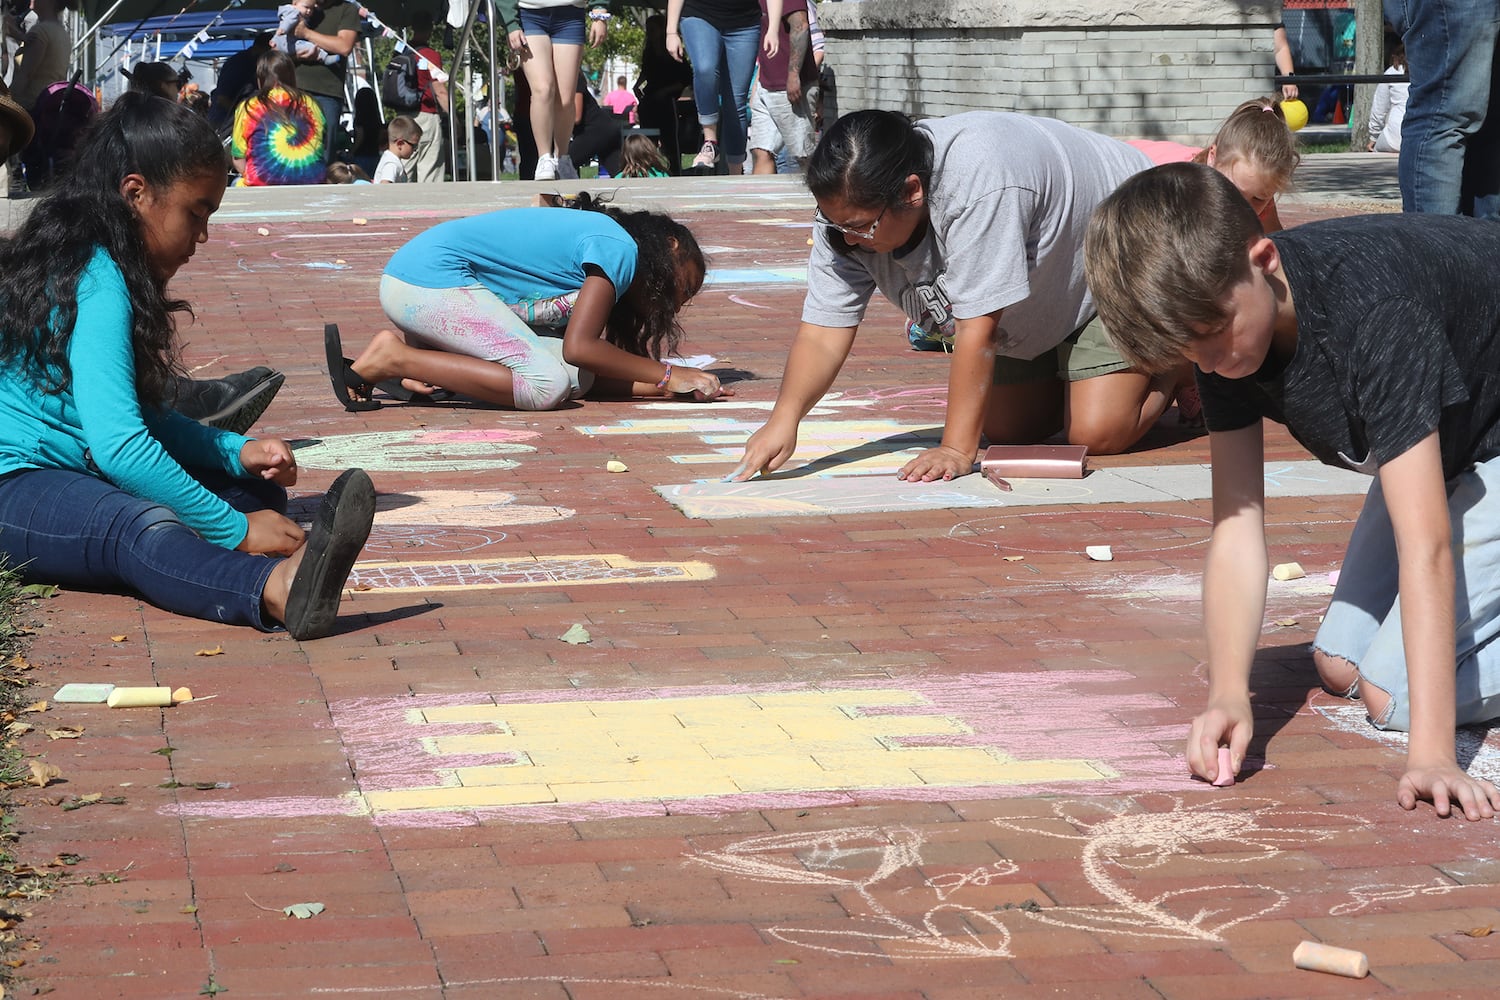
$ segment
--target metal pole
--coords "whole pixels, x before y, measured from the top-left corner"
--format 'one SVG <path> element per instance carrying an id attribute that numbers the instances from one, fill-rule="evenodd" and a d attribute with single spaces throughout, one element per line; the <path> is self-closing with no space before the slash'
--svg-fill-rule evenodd
<path id="1" fill-rule="evenodd" d="M 489 72 L 490 76 L 488 93 L 490 125 L 488 132 L 492 171 L 492 182 L 499 182 L 501 178 L 501 142 L 496 142 L 497 110 L 499 73 L 497 60 L 496 15 L 496 6 L 494 0 L 487 0 Z"/>
<path id="2" fill-rule="evenodd" d="M 112 6 L 88 28 L 78 40 L 73 47 L 70 58 L 76 59 L 79 51 L 109 20 L 119 7 L 123 5 L 126 0 L 115 0 Z"/>
<path id="3" fill-rule="evenodd" d="M 449 117 L 450 147 L 451 161 L 455 166 L 455 180 L 458 180 L 457 162 L 458 141 L 457 96 L 456 91 L 462 88 L 468 60 L 468 49 L 479 7 L 483 0 L 473 0 L 464 24 L 460 40 L 455 50 L 454 72 L 450 78 L 455 84 L 450 93 Z M 472 136 L 471 134 L 468 161 L 470 180 L 474 179 L 475 172 L 472 154 Z M 467 113 L 469 103 L 466 99 L 465 104 Z"/>
<path id="4" fill-rule="evenodd" d="M 382 120 L 384 117 L 385 111 L 382 94 L 382 78 L 383 70 L 375 65 L 373 42 L 367 35 L 364 40 L 368 63 L 369 81 L 373 89 Z"/>

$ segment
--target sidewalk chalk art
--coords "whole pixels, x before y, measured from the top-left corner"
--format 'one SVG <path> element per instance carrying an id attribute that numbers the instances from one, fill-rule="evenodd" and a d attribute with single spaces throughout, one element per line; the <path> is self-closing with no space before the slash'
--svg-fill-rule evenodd
<path id="1" fill-rule="evenodd" d="M 371 472 L 448 472 L 505 470 L 518 467 L 517 457 L 535 454 L 535 448 L 522 443 L 540 437 L 538 431 L 498 429 L 475 430 L 404 430 L 328 436 L 324 438 L 292 442 L 298 462 L 305 467 L 328 469 L 363 468 Z"/>
<path id="2" fill-rule="evenodd" d="M 701 582 L 715 578 L 713 567 L 701 562 L 641 562 L 620 554 L 582 554 L 467 561 L 437 561 L 357 562 L 348 583 L 349 590 L 393 592 L 556 587 L 614 583 Z"/>
<path id="3" fill-rule="evenodd" d="M 1121 720 L 1171 707 L 1161 695 L 1121 692 L 1124 672 L 1101 669 L 910 678 L 863 686 L 746 685 L 603 692 L 582 690 L 360 699 L 331 704 L 333 720 L 361 783 L 354 799 L 184 803 L 191 814 L 228 817 L 344 813 L 371 814 L 381 823 L 443 827 L 491 818 L 548 823 L 593 817 L 728 813 L 751 809 L 850 804 L 874 800 L 945 801 L 1060 793 L 1119 794 L 1144 790 L 1192 788 L 1180 759 L 1163 749 L 1180 743 L 1182 725 L 1126 725 Z M 596 648 L 609 639 L 594 629 Z"/>

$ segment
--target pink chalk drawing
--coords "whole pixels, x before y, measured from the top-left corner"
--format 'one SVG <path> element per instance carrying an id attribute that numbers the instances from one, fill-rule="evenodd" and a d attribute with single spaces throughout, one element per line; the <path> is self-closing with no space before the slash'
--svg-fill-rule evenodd
<path id="1" fill-rule="evenodd" d="M 737 304 L 750 308 L 762 310 L 769 310 L 771 307 L 748 301 L 737 295 L 732 294 L 728 296 L 728 300 Z"/>
<path id="2" fill-rule="evenodd" d="M 1199 791 L 1186 780 L 1180 757 L 1162 748 L 1179 745 L 1184 725 L 1132 725 L 1130 719 L 1174 707 L 1164 696 L 1119 690 L 1133 675 L 1101 667 L 1093 670 L 978 674 L 888 679 L 877 684 L 709 686 L 606 691 L 580 689 L 487 693 L 478 680 L 472 693 L 346 700 L 330 704 L 334 724 L 359 778 L 360 792 L 346 800 L 263 800 L 182 803 L 176 808 L 191 814 L 217 817 L 368 813 L 381 825 L 450 826 L 497 819 L 526 823 L 672 814 L 714 815 L 752 809 L 845 805 L 874 801 L 948 801 L 1069 793 L 1112 795 L 1158 790 Z M 849 706 L 837 717 L 863 734 L 859 747 L 833 746 L 819 767 L 819 731 L 793 739 L 791 730 L 777 737 L 737 716 L 718 723 L 721 702 L 766 702 L 811 700 Z M 683 726 L 620 729 L 663 714 L 694 722 L 695 749 L 669 761 L 624 762 L 629 741 L 641 740 L 640 757 L 656 754 L 664 736 L 681 739 Z M 526 737 L 506 737 L 506 705 L 547 732 L 577 733 L 578 739 L 534 759 Z M 547 777 L 555 771 L 583 768 L 602 785 L 594 790 Z M 935 758 L 963 758 L 946 771 L 935 761 L 931 783 L 921 777 L 923 748 Z M 685 789 L 684 769 L 704 772 Z M 751 783 L 735 769 L 744 757 Z M 594 741 L 584 723 L 606 734 Z M 554 723 L 535 723 L 543 708 Z M 851 770 L 858 787 L 840 783 Z"/>
<path id="3" fill-rule="evenodd" d="M 1051 816 L 992 820 L 1004 830 L 1080 842 L 1080 871 L 1092 887 L 1109 901 L 1108 905 L 1055 906 L 1023 911 L 1036 922 L 1092 932 L 1137 937 L 1222 942 L 1224 932 L 1239 924 L 1268 915 L 1284 906 L 1291 896 L 1283 890 L 1232 878 L 1227 883 L 1154 893 L 1141 890 L 1151 882 L 1136 882 L 1135 873 L 1146 874 L 1189 856 L 1197 863 L 1232 872 L 1235 865 L 1251 863 L 1314 843 L 1341 837 L 1369 825 L 1357 818 L 1264 800 L 1243 798 L 1187 804 L 1180 796 L 1166 796 L 1160 804 L 1144 797 L 1122 803 L 1102 800 L 1053 803 Z M 1058 818 L 1082 832 L 1074 834 L 1058 832 Z"/>

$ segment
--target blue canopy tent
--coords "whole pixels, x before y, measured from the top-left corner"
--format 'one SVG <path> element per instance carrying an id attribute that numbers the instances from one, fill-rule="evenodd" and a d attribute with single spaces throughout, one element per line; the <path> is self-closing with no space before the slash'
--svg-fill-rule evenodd
<path id="1" fill-rule="evenodd" d="M 161 59 L 166 60 L 176 56 L 187 43 L 212 23 L 208 39 L 194 47 L 192 58 L 201 61 L 223 58 L 245 49 L 256 33 L 275 30 L 277 21 L 274 10 L 247 10 L 242 8 L 219 11 L 197 12 L 178 15 L 153 17 L 131 22 L 116 21 L 102 27 L 100 34 L 103 39 L 117 41 L 127 35 L 132 42 L 154 42 L 161 39 Z M 107 49 L 115 47 L 106 43 Z"/>

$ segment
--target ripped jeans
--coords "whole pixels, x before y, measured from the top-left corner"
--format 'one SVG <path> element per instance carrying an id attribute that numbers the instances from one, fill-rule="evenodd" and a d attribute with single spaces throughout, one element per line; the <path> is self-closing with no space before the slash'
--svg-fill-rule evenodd
<path id="1" fill-rule="evenodd" d="M 1348 660 L 1358 668 L 1361 679 L 1391 694 L 1391 704 L 1373 724 L 1382 729 L 1409 731 L 1410 699 L 1398 588 L 1398 559 L 1392 525 L 1378 478 L 1370 489 L 1351 537 L 1329 609 L 1313 643 L 1319 651 Z M 1495 457 L 1468 469 L 1450 481 L 1448 505 L 1456 582 L 1456 720 L 1460 727 L 1500 717 L 1500 648 L 1490 641 L 1500 632 L 1500 459 Z"/>

